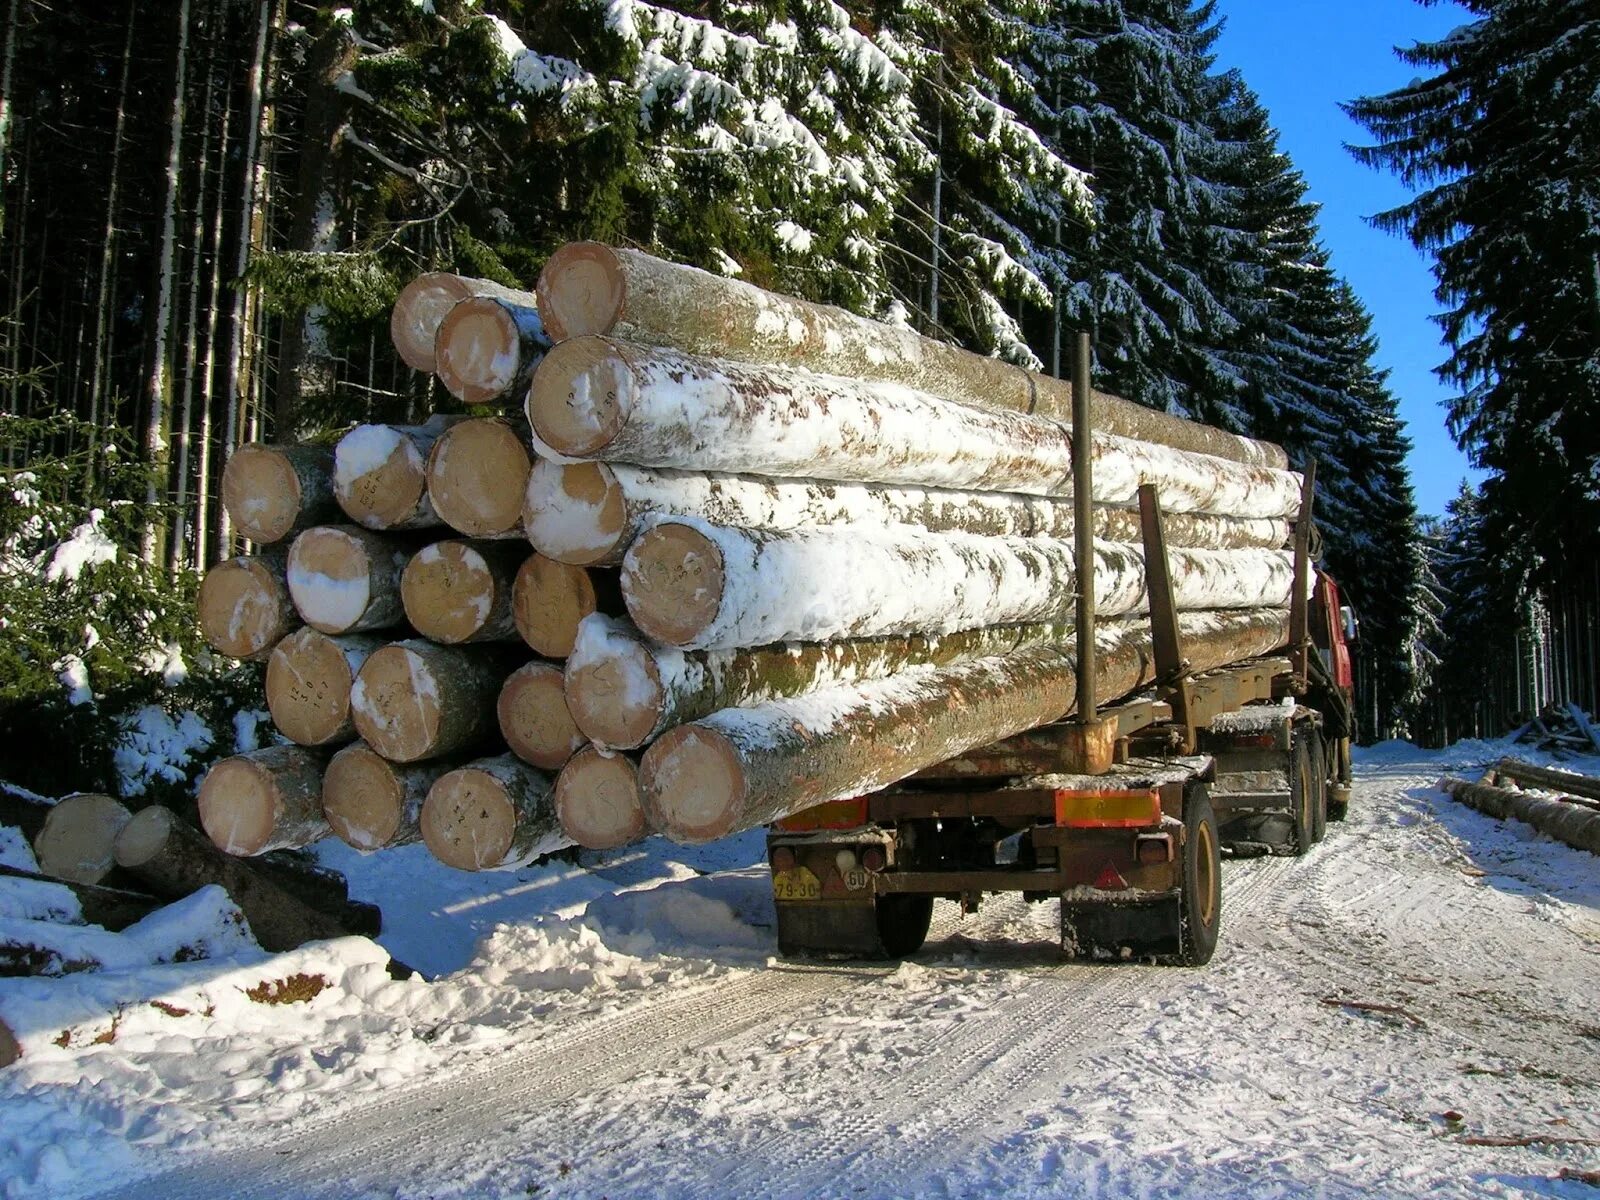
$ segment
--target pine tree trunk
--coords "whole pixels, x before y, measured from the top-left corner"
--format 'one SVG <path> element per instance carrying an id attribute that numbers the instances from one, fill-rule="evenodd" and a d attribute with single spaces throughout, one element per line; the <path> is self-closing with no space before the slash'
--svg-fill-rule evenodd
<path id="1" fill-rule="evenodd" d="M 562 668 L 555 664 L 536 661 L 525 664 L 507 678 L 497 699 L 496 714 L 501 734 L 512 752 L 531 765 L 550 771 L 558 771 L 588 740 L 578 728 L 569 710 L 565 695 Z"/>
<path id="2" fill-rule="evenodd" d="M 442 777 L 430 788 L 421 817 L 424 841 L 438 860 L 458 870 L 475 871 L 515 868 L 569 844 L 558 823 L 548 778 L 511 755 L 477 760 Z"/>
<path id="3" fill-rule="evenodd" d="M 276 729 L 292 741 L 303 746 L 323 746 L 350 740 L 355 734 L 349 699 L 354 681 L 366 659 L 385 644 L 381 639 L 362 635 L 333 637 L 310 628 L 302 628 L 280 640 L 269 655 L 265 680 L 265 698 Z"/>
<path id="4" fill-rule="evenodd" d="M 232 453 L 224 469 L 221 490 L 223 504 L 237 533 L 255 543 L 274 543 L 313 526 L 340 520 L 344 517 L 333 492 L 333 450 L 323 445 L 281 446 L 247 442 Z"/>
<path id="5" fill-rule="evenodd" d="M 555 784 L 555 806 L 563 834 L 579 846 L 599 850 L 621 847 L 643 839 L 650 831 L 635 759 L 621 754 L 610 754 L 591 746 L 578 751 L 562 770 Z"/>
<path id="6" fill-rule="evenodd" d="M 488 296 L 531 310 L 538 309 L 535 294 L 507 287 L 492 281 L 442 272 L 419 275 L 402 290 L 391 313 L 390 330 L 392 342 L 402 361 L 415 370 L 431 374 L 436 370 L 436 342 L 440 325 L 457 303 L 475 296 Z"/>
<path id="7" fill-rule="evenodd" d="M 395 764 L 387 760 L 360 741 L 341 749 L 331 760 L 324 775 L 322 788 L 324 811 L 334 834 L 357 850 L 366 852 L 413 843 L 421 839 L 420 815 L 429 787 L 450 768 L 444 763 Z"/>
<path id="8" fill-rule="evenodd" d="M 299 746 L 276 745 L 221 760 L 209 770 L 199 790 L 198 803 L 201 825 L 215 846 L 229 855 L 249 857 L 275 850 L 306 846 L 329 833 L 321 805 L 321 780 L 326 757 Z"/>
<path id="9" fill-rule="evenodd" d="M 268 548 L 260 555 L 238 557 L 221 562 L 205 574 L 200 586 L 197 606 L 199 631 L 210 646 L 228 657 L 253 661 L 267 658 L 274 646 L 300 624 L 300 617 L 293 604 L 287 581 L 287 552 L 280 548 Z"/>
<path id="10" fill-rule="evenodd" d="M 401 577 L 401 594 L 408 621 L 423 637 L 445 644 L 516 640 L 520 637 L 513 613 L 513 590 L 518 568 L 530 555 L 526 546 L 519 543 L 449 540 L 431 543 L 412 557 Z"/>
<path id="11" fill-rule="evenodd" d="M 489 738 L 496 730 L 495 704 L 502 685 L 514 667 L 516 658 L 495 647 L 442 646 L 412 639 L 385 647 L 368 657 L 352 689 L 351 701 L 357 733 L 372 749 L 392 761 L 409 763 L 469 749 Z"/>
<path id="12" fill-rule="evenodd" d="M 534 308 L 491 296 L 476 296 L 454 305 L 437 330 L 435 352 L 437 377 L 454 397 L 468 405 L 492 404 L 510 400 L 520 404 L 535 368 L 552 345 Z"/>
<path id="13" fill-rule="evenodd" d="M 581 621 L 596 612 L 620 616 L 623 604 L 616 572 L 572 566 L 534 554 L 527 558 L 517 572 L 513 592 L 513 615 L 518 632 L 530 647 L 545 658 L 562 659 L 571 653 Z"/>
<path id="14" fill-rule="evenodd" d="M 354 526 L 318 526 L 301 533 L 290 546 L 287 563 L 287 585 L 297 611 L 309 626 L 331 635 L 388 628 L 400 624 L 404 617 L 400 580 L 414 548 L 412 543 L 393 540 Z"/>
<path id="15" fill-rule="evenodd" d="M 77 793 L 62 798 L 50 810 L 33 844 L 34 855 L 41 873 L 74 882 L 88 884 L 114 883 L 115 860 L 113 848 L 117 835 L 133 816 L 125 806 L 109 796 L 97 793 Z"/>
<path id="16" fill-rule="evenodd" d="M 1071 419 L 1071 385 L 839 310 L 769 293 L 748 284 L 665 262 L 638 251 L 615 249 L 595 243 L 572 243 L 553 254 L 538 282 L 539 309 L 554 340 L 597 334 L 747 362 L 791 365 L 836 375 L 898 383 L 961 403 Z M 1096 392 L 1091 406 L 1096 430 L 1261 466 L 1288 467 L 1283 450 Z"/>
<path id="17" fill-rule="evenodd" d="M 427 460 L 427 492 L 434 511 L 445 524 L 470 537 L 520 537 L 523 503 L 533 462 L 527 428 L 523 421 L 495 417 L 464 420 L 448 427 L 433 444 Z"/>
<path id="18" fill-rule="evenodd" d="M 335 450 L 333 480 L 335 497 L 345 513 L 357 523 L 371 529 L 407 529 L 433 527 L 442 524 L 429 498 L 427 487 L 427 462 L 438 437 L 464 417 L 437 415 L 422 426 L 360 425 L 340 439 Z"/>
<path id="19" fill-rule="evenodd" d="M 203 571 L 213 560 L 209 537 L 212 510 L 219 500 L 213 495 L 212 466 L 215 449 L 215 427 L 217 340 L 222 298 L 221 268 L 224 232 L 226 164 L 232 145 L 233 106 L 231 88 L 224 109 L 209 241 L 210 276 L 208 281 L 203 360 L 200 374 L 201 402 L 192 564 L 194 570 Z"/>

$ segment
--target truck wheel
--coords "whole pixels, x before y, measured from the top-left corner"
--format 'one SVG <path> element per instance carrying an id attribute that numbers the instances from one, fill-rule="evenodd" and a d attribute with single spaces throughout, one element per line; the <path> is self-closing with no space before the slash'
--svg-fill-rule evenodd
<path id="1" fill-rule="evenodd" d="M 1218 831 L 1207 787 L 1201 782 L 1190 786 L 1185 795 L 1183 816 L 1186 832 L 1182 854 L 1183 873 L 1180 888 L 1179 919 L 1179 951 L 1173 965 L 1202 966 L 1211 960 L 1219 938 L 1221 913 L 1221 863 Z"/>
<path id="2" fill-rule="evenodd" d="M 1320 732 L 1308 725 L 1306 732 L 1309 743 L 1312 768 L 1312 779 L 1314 784 L 1312 842 L 1319 843 L 1325 838 L 1328 821 L 1328 769 L 1326 749 Z"/>
<path id="3" fill-rule="evenodd" d="M 878 931 L 885 957 L 900 958 L 916 952 L 924 943 L 930 926 L 934 899 L 933 895 L 903 894 L 878 895 L 875 902 Z"/>
<path id="4" fill-rule="evenodd" d="M 1291 825 L 1291 853 L 1297 856 L 1306 854 L 1314 843 L 1315 817 L 1315 792 L 1312 757 L 1305 728 L 1301 727 L 1294 731 L 1289 763 L 1289 798 Z"/>

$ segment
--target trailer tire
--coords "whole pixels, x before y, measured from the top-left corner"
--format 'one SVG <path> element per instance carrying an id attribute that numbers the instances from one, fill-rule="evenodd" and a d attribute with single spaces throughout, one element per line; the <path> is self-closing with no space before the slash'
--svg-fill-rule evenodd
<path id="1" fill-rule="evenodd" d="M 1221 863 L 1219 834 L 1207 787 L 1203 782 L 1195 782 L 1186 789 L 1183 812 L 1185 835 L 1182 853 L 1182 876 L 1179 901 L 1179 951 L 1172 961 L 1174 965 L 1198 967 L 1210 961 L 1219 940 L 1221 916 Z"/>
<path id="2" fill-rule="evenodd" d="M 1326 749 L 1320 731 L 1308 725 L 1305 730 L 1309 743 L 1314 785 L 1312 843 L 1320 843 L 1326 835 L 1329 816 L 1328 809 L 1328 766 Z"/>
<path id="3" fill-rule="evenodd" d="M 915 953 L 925 942 L 930 925 L 934 899 L 933 895 L 907 894 L 878 895 L 875 902 L 878 932 L 884 956 L 888 958 L 900 958 Z"/>
<path id="4" fill-rule="evenodd" d="M 1314 782 L 1314 770 L 1307 727 L 1301 726 L 1294 729 L 1289 762 L 1289 803 L 1291 826 L 1290 853 L 1298 857 L 1310 851 L 1315 839 L 1315 818 L 1316 788 Z"/>

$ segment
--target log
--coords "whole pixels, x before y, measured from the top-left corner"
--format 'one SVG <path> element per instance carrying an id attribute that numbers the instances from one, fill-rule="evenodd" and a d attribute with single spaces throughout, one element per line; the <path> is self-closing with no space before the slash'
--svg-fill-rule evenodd
<path id="1" fill-rule="evenodd" d="M 115 883 L 113 846 L 117 835 L 133 814 L 115 798 L 99 793 L 76 793 L 64 797 L 51 808 L 33 844 L 33 850 L 40 872 L 55 879 L 87 884 Z"/>
<path id="2" fill-rule="evenodd" d="M 1517 819 L 1574 848 L 1600 854 L 1600 812 L 1555 798 L 1447 777 L 1439 786 L 1459 801 L 1498 819 Z"/>
<path id="3" fill-rule="evenodd" d="M 288 590 L 298 613 L 313 628 L 328 635 L 389 628 L 402 622 L 404 611 L 400 580 L 414 548 L 412 543 L 389 539 L 356 526 L 319 526 L 299 534 L 290 548 L 286 574 Z"/>
<path id="4" fill-rule="evenodd" d="M 717 354 L 751 363 L 787 364 L 817 371 L 904 384 L 960 403 L 1071 418 L 1071 384 L 837 309 L 771 293 L 749 284 L 659 260 L 641 252 L 582 241 L 562 247 L 547 262 L 536 287 L 546 327 L 556 341 L 588 335 L 608 335 L 700 354 Z M 1285 468 L 1288 459 L 1281 448 L 1165 414 L 1098 391 L 1090 398 L 1093 427 L 1132 438 L 1214 455 L 1249 464 Z"/>
<path id="5" fill-rule="evenodd" d="M 538 454 L 561 461 L 599 459 L 639 465 L 810 479 L 1069 496 L 1072 485 L 1069 427 L 1050 417 L 969 407 L 903 387 L 776 367 L 759 367 L 590 336 L 563 343 L 548 354 L 533 377 L 526 408 Z M 1286 470 L 1255 466 L 1097 432 L 1092 439 L 1094 500 L 1101 504 L 1132 505 L 1142 484 L 1156 485 L 1164 512 L 1199 512 L 1251 518 L 1282 518 L 1298 512 L 1302 492 L 1299 476 Z"/>
<path id="6" fill-rule="evenodd" d="M 563 768 L 555 784 L 555 805 L 561 827 L 568 839 L 585 848 L 603 850 L 628 845 L 648 835 L 649 825 L 640 788 L 637 761 L 623 754 L 608 754 L 591 745 L 577 752 Z"/>
<path id="7" fill-rule="evenodd" d="M 308 906 L 243 860 L 230 857 L 164 807 L 152 806 L 138 812 L 118 837 L 115 854 L 118 864 L 146 882 L 157 893 L 176 900 L 210 884 L 220 884 L 245 916 L 258 943 L 268 951 L 281 952 L 313 940 L 342 936 L 348 929 L 341 919 Z"/>
<path id="8" fill-rule="evenodd" d="M 281 548 L 268 548 L 266 552 L 255 556 L 239 556 L 218 563 L 207 571 L 200 584 L 197 601 L 198 623 L 201 634 L 209 645 L 225 656 L 252 661 L 267 657 L 279 640 L 298 626 L 301 620 L 292 600 L 287 578 L 288 553 Z"/>
<path id="9" fill-rule="evenodd" d="M 321 746 L 347 741 L 355 736 L 349 696 L 356 676 L 369 655 L 386 643 L 378 638 L 360 635 L 331 636 L 306 626 L 280 641 L 269 657 L 265 680 L 266 702 L 276 728 L 292 741 L 305 746 Z"/>
<path id="10" fill-rule="evenodd" d="M 1545 790 L 1576 795 L 1600 802 L 1600 779 L 1536 766 L 1511 757 L 1502 757 L 1491 768 L 1487 782 L 1494 784 L 1497 776 L 1504 776 Z"/>
<path id="11" fill-rule="evenodd" d="M 423 426 L 403 426 L 380 424 L 358 425 L 337 442 L 333 484 L 339 506 L 349 518 L 367 529 L 408 529 L 432 527 L 442 523 L 430 501 L 427 488 L 427 459 L 439 436 L 453 424 L 465 419 L 460 416 L 436 414 Z"/>
<path id="12" fill-rule="evenodd" d="M 496 707 L 498 724 L 503 737 L 512 752 L 532 765 L 548 771 L 558 771 L 589 740 L 579 729 L 569 710 L 565 694 L 562 668 L 555 664 L 537 661 L 525 664 L 507 678 L 500 692 Z"/>
<path id="13" fill-rule="evenodd" d="M 437 859 L 446 865 L 466 872 L 518 867 L 569 844 L 558 824 L 549 779 L 510 754 L 475 761 L 441 776 L 428 791 L 421 818 L 424 841 Z"/>
<path id="14" fill-rule="evenodd" d="M 333 448 L 321 445 L 276 445 L 248 442 L 232 452 L 222 476 L 222 501 L 237 534 L 255 543 L 275 543 L 303 529 L 339 519 L 339 508 L 333 490 Z"/>
<path id="15" fill-rule="evenodd" d="M 466 405 L 493 404 L 514 396 L 519 403 L 533 371 L 552 344 L 534 307 L 491 296 L 480 296 L 463 300 L 451 308 L 437 330 L 435 345 L 435 372 L 448 391 Z"/>
<path id="16" fill-rule="evenodd" d="M 1040 623 L 987 627 L 935 637 L 920 636 L 781 644 L 750 649 L 684 652 L 655 645 L 625 623 L 595 615 L 585 622 L 565 671 L 566 700 L 578 729 L 599 745 L 627 750 L 645 745 L 667 729 L 728 707 L 749 705 L 847 683 L 884 678 L 912 667 L 952 664 L 1033 647 L 1067 645 L 1073 633 L 1070 623 Z"/>
<path id="17" fill-rule="evenodd" d="M 420 841 L 420 813 L 429 788 L 449 767 L 442 763 L 399 764 L 388 761 L 362 742 L 357 742 L 340 750 L 331 760 L 323 778 L 322 792 L 325 815 L 334 834 L 358 851 L 368 852 Z"/>
<path id="18" fill-rule="evenodd" d="M 563 464 L 539 458 L 528 475 L 523 520 L 528 538 L 538 552 L 557 561 L 580 565 L 615 565 L 638 534 L 659 520 L 695 516 L 720 525 L 777 531 L 843 525 L 913 525 L 928 531 L 1072 539 L 1074 506 L 1068 501 L 1010 493 L 766 479 L 754 476 L 701 473 L 602 463 Z M 1289 539 L 1289 522 L 1283 519 L 1251 519 L 1175 513 L 1164 516 L 1168 545 L 1205 549 L 1282 548 Z M 1135 543 L 1141 536 L 1138 511 L 1100 506 L 1094 510 L 1096 538 Z"/>
<path id="19" fill-rule="evenodd" d="M 37 837 L 55 801 L 0 779 L 0 826 L 16 827 L 30 843 Z"/>
<path id="20" fill-rule="evenodd" d="M 23 1056 L 20 1044 L 14 1033 L 4 1020 L 0 1020 L 0 1069 L 13 1064 Z"/>
<path id="21" fill-rule="evenodd" d="M 442 646 L 422 640 L 409 640 L 388 645 L 367 658 L 352 689 L 352 707 L 357 732 L 364 742 L 382 756 L 396 762 L 414 762 L 468 749 L 495 733 L 495 700 L 504 681 L 518 661 L 503 648 L 487 646 Z"/>
<path id="22" fill-rule="evenodd" d="M 276 745 L 220 760 L 208 772 L 199 790 L 198 805 L 201 825 L 216 847 L 231 855 L 249 857 L 273 850 L 306 846 L 329 833 L 321 803 L 321 780 L 325 757 L 301 746 Z"/>
<path id="23" fill-rule="evenodd" d="M 562 564 L 536 553 L 523 562 L 514 580 L 513 609 L 515 624 L 524 641 L 545 658 L 564 658 L 571 652 L 581 621 L 596 612 L 620 616 L 624 605 L 616 572 Z"/>
<path id="24" fill-rule="evenodd" d="M 514 583 L 519 566 L 530 556 L 526 544 L 483 541 L 448 540 L 431 543 L 411 558 L 401 577 L 402 602 L 409 622 L 422 636 L 444 644 L 513 640 L 520 636 L 513 614 Z"/>
<path id="25" fill-rule="evenodd" d="M 67 888 L 75 897 L 84 921 L 113 932 L 121 930 L 143 918 L 162 905 L 163 901 L 140 891 L 123 887 L 66 880 L 42 873 L 23 870 L 0 864 L 0 877 L 20 879 Z M 107 878 L 122 879 L 128 875 L 115 865 L 114 861 Z"/>
<path id="26" fill-rule="evenodd" d="M 497 417 L 467 419 L 451 426 L 434 443 L 427 461 L 427 490 L 435 512 L 450 527 L 471 537 L 513 537 L 521 535 L 522 508 L 532 461 L 529 433 L 523 421 Z"/>
<path id="27" fill-rule="evenodd" d="M 473 296 L 486 295 L 495 296 L 531 308 L 537 304 L 536 295 L 486 280 L 443 272 L 431 272 L 418 276 L 403 288 L 391 313 L 390 327 L 391 339 L 399 356 L 412 369 L 432 374 L 436 369 L 435 354 L 436 339 L 440 324 L 456 304 Z"/>
<path id="28" fill-rule="evenodd" d="M 1001 624 L 1072 619 L 1077 585 L 1073 544 L 1051 539 L 988 538 L 963 534 L 926 534 L 908 530 L 833 529 L 764 533 L 680 520 L 660 523 L 639 538 L 624 559 L 622 587 L 630 617 L 641 630 L 660 643 L 695 649 L 758 646 L 785 640 L 809 641 L 953 631 Z M 1179 609 L 1250 608 L 1286 606 L 1294 580 L 1291 553 L 1265 550 L 1211 551 L 1168 548 Z M 1094 587 L 1098 612 L 1110 618 L 1145 610 L 1143 551 L 1136 545 L 1096 542 Z"/>
<path id="29" fill-rule="evenodd" d="M 818 804 L 873 792 L 938 762 L 1060 718 L 1072 711 L 1077 693 L 1073 656 L 1063 648 L 1035 648 L 951 667 L 915 669 L 890 678 L 722 712 L 667 732 L 644 752 L 639 782 L 653 828 L 677 842 L 705 842 L 767 823 Z M 1185 655 L 1198 671 L 1235 662 L 1281 647 L 1289 634 L 1286 610 L 1183 614 Z M 1099 695 L 1119 698 L 1150 682 L 1155 672 L 1149 632 L 1141 622 L 1107 625 L 1095 666 Z"/>

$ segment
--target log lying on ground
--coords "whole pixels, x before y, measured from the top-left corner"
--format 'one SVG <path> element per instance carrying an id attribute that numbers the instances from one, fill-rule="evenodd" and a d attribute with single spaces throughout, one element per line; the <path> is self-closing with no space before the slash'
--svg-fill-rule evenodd
<path id="1" fill-rule="evenodd" d="M 434 511 L 450 527 L 471 537 L 520 536 L 523 504 L 532 460 L 529 433 L 519 416 L 515 421 L 497 417 L 468 419 L 452 425 L 434 443 L 427 462 L 427 489 Z"/>
<path id="2" fill-rule="evenodd" d="M 4 1021 L 0 1019 L 0 1069 L 8 1066 L 19 1060 L 22 1055 L 20 1043 L 11 1029 Z"/>
<path id="3" fill-rule="evenodd" d="M 928 531 L 1071 539 L 1074 531 L 1072 502 L 1022 494 L 771 479 L 741 475 L 711 474 L 600 463 L 563 464 L 540 459 L 527 478 L 524 528 L 536 551 L 558 561 L 582 565 L 618 564 L 631 541 L 659 519 L 698 517 L 717 524 L 753 529 L 782 530 L 843 525 L 912 525 Z M 1289 538 L 1289 521 L 1279 518 L 1250 519 L 1176 513 L 1165 516 L 1168 545 L 1210 549 L 1281 548 Z M 1095 507 L 1095 536 L 1108 541 L 1135 542 L 1142 538 L 1137 510 Z"/>
<path id="4" fill-rule="evenodd" d="M 414 628 L 425 637 L 444 644 L 514 640 L 520 635 L 513 614 L 513 591 L 518 568 L 530 555 L 525 543 L 449 540 L 431 543 L 411 558 L 401 577 L 401 593 L 406 616 Z"/>
<path id="5" fill-rule="evenodd" d="M 209 645 L 225 656 L 256 661 L 269 655 L 278 641 L 301 623 L 287 584 L 287 550 L 270 547 L 261 555 L 236 557 L 216 564 L 205 574 L 200 585 L 197 604 L 199 630 Z"/>
<path id="6" fill-rule="evenodd" d="M 540 455 L 567 461 L 595 458 L 638 465 L 799 478 L 1056 495 L 1070 495 L 1071 451 L 1067 427 L 1053 418 L 968 407 L 904 387 L 774 367 L 757 367 L 599 338 L 581 338 L 558 345 L 540 364 L 528 393 L 527 412 Z M 1297 474 L 1098 433 L 1093 439 L 1095 501 L 1108 504 L 1133 504 L 1141 484 L 1156 485 L 1164 511 L 1279 518 L 1298 511 L 1301 487 Z"/>
<path id="7" fill-rule="evenodd" d="M 566 245 L 549 259 L 538 283 L 539 305 L 547 328 L 556 340 L 602 334 L 753 363 L 789 364 L 813 370 L 904 384 L 956 402 L 1071 418 L 1071 384 L 833 308 L 770 293 L 748 284 L 662 261 L 642 253 L 586 242 Z M 1175 417 L 1097 392 L 1090 402 L 1094 428 L 1251 464 L 1285 468 L 1288 459 L 1280 448 Z"/>
<path id="8" fill-rule="evenodd" d="M 519 402 L 534 369 L 552 344 L 534 308 L 489 295 L 462 300 L 449 311 L 437 330 L 435 345 L 435 373 L 450 393 L 467 405 L 491 404 L 515 396 Z"/>
<path id="9" fill-rule="evenodd" d="M 322 796 L 325 815 L 334 834 L 357 850 L 365 852 L 413 843 L 421 838 L 420 815 L 429 787 L 450 768 L 444 763 L 397 764 L 387 760 L 359 741 L 338 751 L 329 763 L 323 779 Z"/>
<path id="10" fill-rule="evenodd" d="M 330 636 L 308 626 L 280 640 L 268 660 L 265 682 L 266 702 L 276 728 L 292 741 L 305 746 L 321 746 L 350 740 L 355 734 L 350 707 L 350 692 L 358 672 L 368 656 L 386 643 L 380 638 L 358 635 Z"/>
<path id="11" fill-rule="evenodd" d="M 496 711 L 500 732 L 513 753 L 534 766 L 550 771 L 560 770 L 573 754 L 588 741 L 573 719 L 566 700 L 562 667 L 556 664 L 535 661 L 525 664 L 507 678 L 498 697 Z"/>
<path id="12" fill-rule="evenodd" d="M 537 302 L 534 294 L 491 281 L 442 272 L 433 272 L 418 276 L 403 288 L 391 313 L 390 327 L 391 339 L 402 361 L 415 370 L 432 374 L 436 370 L 435 349 L 439 326 L 457 303 L 475 296 L 494 296 L 525 307 L 534 308 Z"/>
<path id="13" fill-rule="evenodd" d="M 908 530 L 827 529 L 771 533 L 731 529 L 702 522 L 674 521 L 656 525 L 636 541 L 623 562 L 622 588 L 633 623 L 658 642 L 696 649 L 763 645 L 784 640 L 811 641 L 970 629 L 1008 623 L 1069 619 L 1077 587 L 1073 543 L 1047 539 L 988 538 L 962 534 L 931 535 Z M 1262 550 L 1214 551 L 1169 548 L 1176 604 L 1183 610 L 1287 606 L 1294 579 L 1290 552 Z M 1094 545 L 1096 610 L 1107 618 L 1142 611 L 1145 604 L 1143 552 L 1138 546 L 1103 542 Z"/>
<path id="14" fill-rule="evenodd" d="M 222 476 L 222 501 L 237 534 L 255 543 L 273 543 L 311 526 L 338 520 L 340 511 L 333 490 L 333 448 L 319 445 L 285 446 L 249 442 L 232 452 Z"/>
<path id="15" fill-rule="evenodd" d="M 562 770 L 555 784 L 555 805 L 560 826 L 567 837 L 577 845 L 596 850 L 616 848 L 640 840 L 650 832 L 639 782 L 637 761 L 626 755 L 605 753 L 591 745 L 577 752 Z"/>
<path id="16" fill-rule="evenodd" d="M 548 777 L 511 755 L 477 760 L 440 777 L 430 789 L 421 816 L 424 841 L 438 860 L 459 870 L 480 871 L 520 866 L 569 844 L 557 821 Z"/>
<path id="17" fill-rule="evenodd" d="M 427 460 L 436 440 L 453 424 L 466 418 L 437 414 L 421 427 L 372 424 L 358 426 L 340 440 L 336 447 L 333 486 L 339 506 L 350 519 L 369 529 L 400 529 L 423 528 L 441 524 L 429 498 L 427 487 Z"/>
<path id="18" fill-rule="evenodd" d="M 1441 788 L 1458 800 L 1488 815 L 1501 819 L 1515 818 L 1572 847 L 1600 855 L 1600 813 L 1580 804 L 1571 803 L 1551 796 L 1534 794 L 1447 777 L 1440 784 Z"/>
<path id="19" fill-rule="evenodd" d="M 1072 655 L 1060 648 L 1038 648 L 946 668 L 925 668 L 857 686 L 845 686 L 747 708 L 729 709 L 667 732 L 646 751 L 641 762 L 641 788 L 653 828 L 680 842 L 704 842 L 757 826 L 821 803 L 875 791 L 936 763 L 1067 715 L 1075 703 L 1076 676 Z M 1198 671 L 1238 661 L 1280 647 L 1288 635 L 1287 611 L 1258 610 L 1249 612 L 1184 614 L 1180 621 L 1185 656 Z M 1106 629 L 1096 662 L 1098 692 L 1107 699 L 1123 696 L 1151 681 L 1154 667 L 1144 623 L 1126 622 Z"/>
<path id="20" fill-rule="evenodd" d="M 1506 778 L 1545 790 L 1579 796 L 1600 802 L 1600 778 L 1540 767 L 1512 757 L 1503 757 L 1496 762 L 1486 775 L 1484 782 L 1496 786 L 1502 786 L 1499 779 Z"/>
<path id="21" fill-rule="evenodd" d="M 35 858 L 42 873 L 57 879 L 87 884 L 115 883 L 113 845 L 118 834 L 131 818 L 131 812 L 115 798 L 99 793 L 77 793 L 64 797 L 51 808 L 33 844 Z"/>
<path id="22" fill-rule="evenodd" d="M 84 921 L 111 931 L 118 931 L 140 920 L 165 902 L 136 888 L 65 880 L 40 872 L 28 871 L 0 864 L 0 878 L 20 879 L 68 889 L 76 899 Z M 128 873 L 116 867 L 113 859 L 112 868 L 107 877 L 116 880 L 132 879 Z"/>
<path id="23" fill-rule="evenodd" d="M 54 804 L 53 800 L 36 794 L 0 779 L 0 826 L 10 826 L 18 829 L 30 843 L 38 835 Z"/>
<path id="24" fill-rule="evenodd" d="M 119 835 L 116 845 L 117 862 L 163 896 L 178 899 L 212 883 L 222 886 L 245 916 L 256 939 L 263 948 L 275 952 L 291 949 L 309 941 L 340 936 L 351 930 L 345 920 L 308 905 L 243 860 L 229 857 L 166 808 L 154 806 L 141 810 Z"/>
<path id="25" fill-rule="evenodd" d="M 504 680 L 518 663 L 517 653 L 493 646 L 443 646 L 421 640 L 410 640 L 385 646 L 367 659 L 352 689 L 351 702 L 356 729 L 362 740 L 384 757 L 397 762 L 414 762 L 470 748 L 495 733 L 495 702 Z"/>
<path id="26" fill-rule="evenodd" d="M 308 625 L 326 634 L 338 634 L 393 627 L 403 621 L 404 610 L 400 584 L 402 573 L 415 547 L 412 542 L 396 541 L 355 526 L 319 526 L 299 534 L 290 548 L 285 577 L 295 608 Z"/>
<path id="27" fill-rule="evenodd" d="M 624 607 L 617 573 L 564 564 L 534 553 L 522 565 L 516 575 L 513 592 L 513 611 L 516 627 L 525 643 L 546 658 L 563 658 L 570 654 L 581 621 L 596 611 L 619 616 Z"/>
<path id="28" fill-rule="evenodd" d="M 198 800 L 200 820 L 207 835 L 219 849 L 233 856 L 255 856 L 269 851 L 308 845 L 329 833 L 321 802 L 321 782 L 325 757 L 304 747 L 277 745 L 224 759 L 213 766 L 201 785 Z"/>

